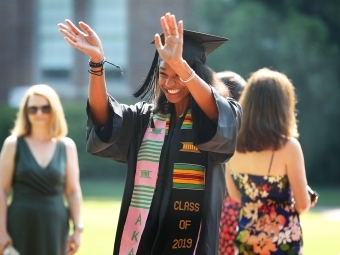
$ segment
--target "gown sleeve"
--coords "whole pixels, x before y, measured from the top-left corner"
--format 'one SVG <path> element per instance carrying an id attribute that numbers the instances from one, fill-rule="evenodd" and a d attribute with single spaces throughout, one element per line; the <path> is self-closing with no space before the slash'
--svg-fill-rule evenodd
<path id="1" fill-rule="evenodd" d="M 194 102 L 193 109 L 193 121 L 194 143 L 200 150 L 207 151 L 210 158 L 211 159 L 219 163 L 223 163 L 229 160 L 234 153 L 236 146 L 236 138 L 241 125 L 242 110 L 240 105 L 232 98 L 225 98 L 218 94 L 215 88 L 211 87 L 218 110 L 218 121 L 215 123 L 209 119 L 199 107 Z"/>
<path id="2" fill-rule="evenodd" d="M 144 102 L 140 102 L 134 105 L 119 104 L 111 95 L 108 96 L 109 106 L 109 120 L 102 126 L 98 126 L 93 123 L 89 109 L 89 103 L 87 103 L 87 107 L 86 109 L 88 117 L 86 127 L 86 151 L 89 153 L 99 157 L 108 158 L 120 162 L 127 163 L 128 159 L 128 153 L 131 141 L 133 140 L 136 132 L 141 132 L 147 126 L 151 109 L 151 105 Z"/>

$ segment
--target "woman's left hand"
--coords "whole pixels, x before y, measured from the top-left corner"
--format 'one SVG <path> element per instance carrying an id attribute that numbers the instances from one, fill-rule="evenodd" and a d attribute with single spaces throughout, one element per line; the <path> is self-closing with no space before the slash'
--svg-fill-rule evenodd
<path id="1" fill-rule="evenodd" d="M 80 245 L 81 237 L 81 233 L 78 231 L 74 231 L 72 235 L 69 238 L 67 242 L 66 247 L 67 255 L 71 255 L 75 254 L 78 250 Z"/>
<path id="2" fill-rule="evenodd" d="M 316 196 L 316 198 L 311 201 L 311 207 L 313 207 L 317 204 L 318 200 L 318 196 Z"/>
<path id="3" fill-rule="evenodd" d="M 182 59 L 183 45 L 183 22 L 179 20 L 178 25 L 176 21 L 175 15 L 171 15 L 170 13 L 166 13 L 166 15 L 162 16 L 160 20 L 164 35 L 165 43 L 163 46 L 159 33 L 155 35 L 155 45 L 160 56 L 160 57 L 172 67 L 177 64 L 184 60 Z"/>

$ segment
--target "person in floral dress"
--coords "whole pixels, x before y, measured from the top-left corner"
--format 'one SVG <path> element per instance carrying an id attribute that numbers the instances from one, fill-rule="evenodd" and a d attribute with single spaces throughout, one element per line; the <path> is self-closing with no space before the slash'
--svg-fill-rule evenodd
<path id="1" fill-rule="evenodd" d="M 243 112 L 241 128 L 237 138 L 236 153 L 227 164 L 226 169 L 227 188 L 232 199 L 242 202 L 236 238 L 237 255 L 303 255 L 303 246 L 302 229 L 298 216 L 308 211 L 312 204 L 307 189 L 307 182 L 302 149 L 297 139 L 298 135 L 295 110 L 296 98 L 293 86 L 287 76 L 279 72 L 264 68 L 253 73 L 249 79 L 240 99 Z"/>
<path id="2" fill-rule="evenodd" d="M 236 236 L 238 222 L 238 218 L 241 206 L 241 204 L 235 200 L 231 199 L 227 191 L 226 194 L 222 209 L 220 224 L 219 243 L 219 255 L 235 255 L 235 243 L 234 243 Z M 234 72 L 228 70 L 221 72 L 217 73 L 217 77 L 222 80 L 225 85 L 229 88 L 232 98 L 238 101 L 245 86 L 246 82 L 240 75 Z"/>

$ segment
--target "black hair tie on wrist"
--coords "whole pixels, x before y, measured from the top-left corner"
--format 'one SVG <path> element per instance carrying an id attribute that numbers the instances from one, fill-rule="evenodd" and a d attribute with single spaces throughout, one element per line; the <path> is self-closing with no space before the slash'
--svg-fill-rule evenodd
<path id="1" fill-rule="evenodd" d="M 108 63 L 114 66 L 119 69 L 120 69 L 121 74 L 124 75 L 122 68 L 118 65 L 112 63 L 108 61 L 105 58 L 101 61 L 96 63 L 89 60 L 88 63 L 91 69 L 92 68 L 96 68 L 101 67 L 101 69 L 96 71 L 89 69 L 91 70 L 88 70 L 89 73 L 98 76 L 102 76 L 103 74 L 104 67 L 104 63 Z"/>

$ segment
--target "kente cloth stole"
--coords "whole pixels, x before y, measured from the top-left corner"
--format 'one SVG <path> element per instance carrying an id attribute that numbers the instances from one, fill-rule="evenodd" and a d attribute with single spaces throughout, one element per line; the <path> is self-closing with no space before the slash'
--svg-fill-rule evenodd
<path id="1" fill-rule="evenodd" d="M 169 233 L 167 241 L 164 245 L 168 253 L 166 254 L 194 254 L 200 229 L 204 193 L 206 161 L 206 152 L 201 152 L 193 144 L 191 109 L 188 109 L 181 127 L 180 136 L 180 144 L 176 153 L 173 171 L 173 182 L 168 215 L 166 219 L 166 224 L 165 231 Z M 135 183 L 132 197 L 123 232 L 119 254 L 136 255 L 139 244 L 146 222 L 154 193 L 156 186 L 161 151 L 166 135 L 168 135 L 171 115 L 156 114 L 153 116 L 154 128 L 148 127 L 146 131 L 140 148 L 138 154 L 135 178 Z"/>
<path id="2" fill-rule="evenodd" d="M 166 133 L 166 115 L 158 113 L 154 115 L 153 118 L 154 128 L 148 127 L 144 135 L 143 140 L 138 153 L 133 193 L 122 235 L 119 255 L 134 255 L 136 254 L 149 212 L 156 185 L 161 151 L 163 146 Z"/>
<path id="3" fill-rule="evenodd" d="M 169 210 L 166 219 L 166 226 L 164 231 L 168 233 L 167 243 L 165 245 L 167 250 L 166 254 L 172 254 L 181 255 L 194 254 L 197 246 L 201 225 L 203 203 L 205 183 L 205 173 L 207 162 L 207 152 L 201 151 L 193 144 L 192 119 L 190 108 L 186 114 L 181 127 L 180 136 L 180 144 L 176 153 L 173 171 L 173 180 Z"/>

